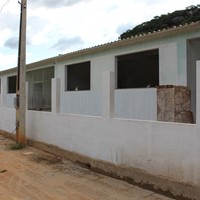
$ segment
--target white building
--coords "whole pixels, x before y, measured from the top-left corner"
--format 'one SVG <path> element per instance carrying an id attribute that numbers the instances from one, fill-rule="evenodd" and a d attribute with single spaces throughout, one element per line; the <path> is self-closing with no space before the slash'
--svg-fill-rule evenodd
<path id="1" fill-rule="evenodd" d="M 152 185 L 163 190 L 169 190 L 171 193 L 197 199 L 200 194 L 200 114 L 200 69 L 200 43 L 200 22 L 177 27 L 110 43 L 51 58 L 27 65 L 27 137 L 33 140 L 57 146 L 65 150 L 71 155 L 76 154 L 81 162 L 121 177 L 133 179 L 138 182 Z M 191 124 L 166 122 L 157 121 L 157 89 L 159 85 L 187 86 L 192 91 L 192 111 L 195 123 Z M 0 72 L 1 87 L 0 102 L 0 129 L 9 132 L 13 131 L 15 127 L 15 112 L 14 105 L 16 74 L 16 68 Z"/>

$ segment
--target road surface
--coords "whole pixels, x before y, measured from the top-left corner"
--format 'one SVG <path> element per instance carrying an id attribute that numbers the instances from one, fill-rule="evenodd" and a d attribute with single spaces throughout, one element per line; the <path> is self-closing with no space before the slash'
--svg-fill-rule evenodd
<path id="1" fill-rule="evenodd" d="M 43 152 L 34 148 L 29 147 L 19 150 L 11 150 L 10 147 L 11 141 L 5 140 L 0 135 L 0 199 L 3 200 L 144 200 L 170 200 L 170 198 L 157 194 L 151 191 L 145 190 L 122 181 L 111 178 L 91 171 L 74 164 L 71 162 Z"/>

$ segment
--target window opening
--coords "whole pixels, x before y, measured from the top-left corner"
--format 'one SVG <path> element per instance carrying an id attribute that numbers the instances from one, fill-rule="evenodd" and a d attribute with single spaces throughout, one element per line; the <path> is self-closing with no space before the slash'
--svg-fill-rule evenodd
<path id="1" fill-rule="evenodd" d="M 66 66 L 66 91 L 70 91 L 85 90 L 90 90 L 90 61 L 76 64 L 74 64 Z"/>
<path id="2" fill-rule="evenodd" d="M 159 51 L 160 50 L 156 49 L 155 50 L 151 50 L 147 51 L 134 53 L 120 56 L 117 57 L 117 87 L 118 89 L 129 88 L 137 88 L 154 87 L 159 85 Z"/>
<path id="3" fill-rule="evenodd" d="M 8 77 L 8 92 L 9 94 L 16 93 L 16 76 L 17 75 Z"/>
<path id="4" fill-rule="evenodd" d="M 28 92 L 28 109 L 31 110 L 36 110 L 51 111 L 51 79 L 54 78 L 54 67 L 48 67 L 50 68 L 46 68 L 27 72 L 27 76 L 28 86 L 29 87 Z"/>

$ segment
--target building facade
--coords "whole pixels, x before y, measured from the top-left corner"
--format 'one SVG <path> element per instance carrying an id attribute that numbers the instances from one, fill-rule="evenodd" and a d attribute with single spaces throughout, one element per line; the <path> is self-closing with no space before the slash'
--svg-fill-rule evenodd
<path id="1" fill-rule="evenodd" d="M 173 28 L 110 43 L 35 62 L 27 65 L 27 137 L 34 140 L 57 146 L 69 152 L 83 156 L 82 162 L 88 163 L 92 166 L 124 178 L 128 177 L 140 183 L 153 185 L 163 190 L 169 190 L 172 194 L 195 198 L 200 194 L 200 142 L 199 138 L 200 116 L 200 95 L 199 79 L 200 55 L 200 22 Z M 191 110 L 195 123 L 176 123 L 172 121 L 158 121 L 157 91 L 159 86 L 170 86 L 187 87 L 191 92 Z M 0 72 L 1 87 L 0 102 L 0 129 L 11 133 L 15 127 L 15 111 L 14 107 L 16 68 Z M 190 188 L 189 192 L 184 188 Z M 138 174 L 143 175 L 140 179 Z"/>

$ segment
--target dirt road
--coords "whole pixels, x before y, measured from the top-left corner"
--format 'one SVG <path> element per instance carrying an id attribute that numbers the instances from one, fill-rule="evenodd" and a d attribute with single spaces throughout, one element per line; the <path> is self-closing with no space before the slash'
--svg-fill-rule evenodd
<path id="1" fill-rule="evenodd" d="M 159 200 L 169 200 L 171 199 L 147 190 L 145 190 L 129 184 L 125 182 L 92 172 L 79 166 L 75 165 L 69 161 L 51 155 L 30 147 L 19 150 L 10 150 L 9 145 L 12 141 L 4 140 L 0 135 L 0 200 L 114 200 Z"/>

